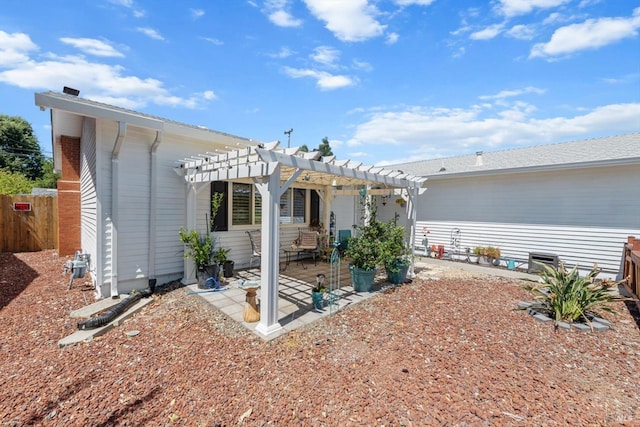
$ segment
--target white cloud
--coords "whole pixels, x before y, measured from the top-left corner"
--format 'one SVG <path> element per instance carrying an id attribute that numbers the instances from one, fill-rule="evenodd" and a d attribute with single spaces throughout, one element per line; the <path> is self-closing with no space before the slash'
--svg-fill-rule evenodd
<path id="1" fill-rule="evenodd" d="M 198 19 L 205 15 L 205 11 L 201 9 L 190 9 L 190 12 L 193 20 Z"/>
<path id="2" fill-rule="evenodd" d="M 139 27 L 138 26 L 137 31 L 153 39 L 162 41 L 165 40 L 163 36 L 156 30 L 151 28 L 145 27 Z"/>
<path id="3" fill-rule="evenodd" d="M 493 39 L 501 33 L 503 28 L 503 24 L 496 24 L 489 26 L 482 30 L 474 32 L 470 34 L 470 38 L 476 40 L 486 40 Z"/>
<path id="4" fill-rule="evenodd" d="M 367 0 L 352 0 L 348 1 L 334 0 L 303 0 L 313 15 L 326 23 L 326 28 L 330 31 L 340 40 L 350 42 L 357 42 L 362 41 L 382 35 L 386 27 L 377 21 L 376 17 L 379 13 L 375 6 L 368 4 Z"/>
<path id="5" fill-rule="evenodd" d="M 535 35 L 536 31 L 533 25 L 515 25 L 505 32 L 510 36 L 516 39 L 523 40 L 531 40 Z"/>
<path id="6" fill-rule="evenodd" d="M 394 2 L 398 5 L 402 6 L 415 5 L 427 6 L 434 2 L 436 0 L 394 0 Z"/>
<path id="7" fill-rule="evenodd" d="M 0 30 L 0 67 L 4 67 L 22 63 L 29 60 L 29 52 L 38 50 L 38 46 L 34 43 L 33 43 L 28 35 L 23 33 L 16 33 L 10 34 Z"/>
<path id="8" fill-rule="evenodd" d="M 64 43 L 72 46 L 86 53 L 97 56 L 104 57 L 125 57 L 122 53 L 118 51 L 110 44 L 101 40 L 89 38 L 72 38 L 64 37 L 59 40 Z"/>
<path id="9" fill-rule="evenodd" d="M 399 35 L 397 33 L 393 32 L 389 33 L 388 32 L 385 43 L 389 45 L 395 44 L 399 39 Z"/>
<path id="10" fill-rule="evenodd" d="M 302 25 L 302 20 L 293 18 L 291 14 L 283 10 L 279 10 L 269 14 L 269 20 L 273 23 L 278 26 L 285 27 L 298 27 Z"/>
<path id="11" fill-rule="evenodd" d="M 275 53 L 269 54 L 267 55 L 273 58 L 277 58 L 282 59 L 289 57 L 295 53 L 295 52 L 290 49 L 287 47 L 281 47 L 279 51 Z"/>
<path id="12" fill-rule="evenodd" d="M 573 116 L 540 118 L 534 117 L 537 108 L 530 104 L 519 102 L 504 108 L 492 104 L 474 105 L 464 108 L 454 108 L 411 106 L 391 111 L 376 111 L 371 113 L 366 121 L 358 125 L 352 138 L 347 142 L 347 146 L 355 147 L 366 143 L 372 150 L 375 145 L 390 145 L 413 146 L 414 158 L 443 157 L 471 151 L 471 148 L 495 148 L 503 146 L 531 145 L 571 138 L 580 138 L 591 134 L 615 131 L 619 133 L 638 131 L 637 117 L 640 117 L 640 103 L 616 104 L 606 105 L 581 112 Z M 393 158 L 390 163 L 398 163 Z"/>
<path id="13" fill-rule="evenodd" d="M 289 0 L 269 0 L 265 2 L 265 11 L 270 21 L 274 24 L 281 27 L 299 27 L 303 24 L 302 20 L 294 18 L 289 11 Z"/>
<path id="14" fill-rule="evenodd" d="M 522 89 L 512 90 L 505 90 L 498 93 L 494 95 L 487 95 L 479 96 L 479 99 L 483 100 L 502 99 L 509 98 L 531 93 L 536 94 L 545 94 L 546 90 L 530 86 Z"/>
<path id="15" fill-rule="evenodd" d="M 560 6 L 571 1 L 572 0 L 499 0 L 499 4 L 497 8 L 500 13 L 508 17 L 510 17 L 527 14 L 531 12 L 535 9 L 547 9 Z"/>
<path id="16" fill-rule="evenodd" d="M 200 108 L 208 101 L 216 99 L 215 93 L 211 90 L 185 97 L 173 96 L 162 81 L 152 78 L 142 78 L 127 74 L 123 66 L 91 62 L 81 56 L 59 56 L 49 53 L 44 55 L 44 60 L 38 60 L 28 57 L 24 58 L 25 53 L 35 48 L 22 40 L 23 58 L 20 62 L 4 63 L 5 70 L 0 72 L 0 82 L 25 89 L 36 90 L 60 90 L 64 85 L 78 88 L 85 97 L 98 101 L 129 108 L 140 108 L 152 103 L 159 105 L 176 106 L 190 108 Z M 6 58 L 1 53 L 0 58 Z"/>
<path id="17" fill-rule="evenodd" d="M 331 90 L 355 85 L 358 82 L 353 78 L 343 75 L 336 75 L 323 71 L 308 69 L 298 69 L 285 66 L 284 71 L 289 77 L 298 78 L 309 77 L 315 79 L 318 87 L 322 90 Z"/>
<path id="18" fill-rule="evenodd" d="M 369 72 L 373 71 L 373 67 L 370 63 L 356 59 L 352 59 L 352 65 L 354 69 L 357 69 Z"/>
<path id="19" fill-rule="evenodd" d="M 208 42 L 217 46 L 220 46 L 224 44 L 221 40 L 215 38 L 207 37 L 200 37 L 204 40 Z"/>
<path id="20" fill-rule="evenodd" d="M 552 36 L 550 42 L 535 44 L 530 53 L 531 58 L 540 57 L 547 58 L 567 55 L 581 50 L 596 49 L 616 42 L 626 38 L 637 37 L 640 26 L 640 8 L 636 8 L 631 18 L 611 18 L 589 19 L 582 23 L 565 26 L 556 30 Z"/>
<path id="21" fill-rule="evenodd" d="M 327 46 L 319 46 L 314 49 L 314 53 L 310 55 L 311 59 L 316 62 L 328 67 L 332 68 L 336 67 L 336 63 L 339 59 L 340 53 L 337 49 Z"/>

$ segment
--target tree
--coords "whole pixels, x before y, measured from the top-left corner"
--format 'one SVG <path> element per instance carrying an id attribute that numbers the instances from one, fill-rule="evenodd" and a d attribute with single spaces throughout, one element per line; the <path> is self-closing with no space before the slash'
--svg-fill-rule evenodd
<path id="1" fill-rule="evenodd" d="M 318 149 L 322 154 L 322 156 L 329 156 L 333 155 L 328 138 L 329 137 L 324 137 L 321 144 L 319 145 Z"/>
<path id="2" fill-rule="evenodd" d="M 54 164 L 53 159 L 49 158 L 45 158 L 43 165 L 43 176 L 39 179 L 34 182 L 35 187 L 42 188 L 57 188 L 57 181 L 60 177 L 59 173 L 54 172 Z"/>
<path id="3" fill-rule="evenodd" d="M 324 137 L 322 140 L 321 144 L 315 149 L 312 151 L 320 151 L 322 156 L 329 156 L 333 155 L 328 138 L 329 137 Z M 305 144 L 300 147 L 300 151 L 307 152 L 309 152 L 309 149 L 306 144 Z"/>
<path id="4" fill-rule="evenodd" d="M 42 178 L 44 174 L 43 168 L 44 156 L 42 153 L 37 139 L 30 124 L 23 118 L 16 116 L 12 117 L 5 115 L 0 115 L 0 169 L 10 172 L 16 172 L 22 174 L 30 180 L 36 180 Z"/>
<path id="5" fill-rule="evenodd" d="M 30 194 L 33 186 L 33 183 L 20 173 L 16 172 L 11 172 L 0 169 L 0 194 L 6 195 L 25 194 Z"/>

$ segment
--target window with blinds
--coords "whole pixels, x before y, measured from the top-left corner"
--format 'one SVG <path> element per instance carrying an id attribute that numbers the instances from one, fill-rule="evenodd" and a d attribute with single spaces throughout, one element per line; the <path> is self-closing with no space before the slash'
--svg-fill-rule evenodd
<path id="1" fill-rule="evenodd" d="M 253 185 L 249 184 L 235 183 L 233 184 L 232 207 L 232 221 L 233 225 L 252 225 L 252 220 L 251 216 L 252 210 L 252 199 Z"/>
<path id="2" fill-rule="evenodd" d="M 233 183 L 232 198 L 232 225 L 257 225 L 261 224 L 262 214 L 262 202 L 261 195 L 252 184 L 237 183 Z M 307 190 L 303 189 L 294 189 L 290 188 L 280 197 L 280 223 L 285 224 L 299 224 L 304 223 L 307 216 L 306 207 Z"/>

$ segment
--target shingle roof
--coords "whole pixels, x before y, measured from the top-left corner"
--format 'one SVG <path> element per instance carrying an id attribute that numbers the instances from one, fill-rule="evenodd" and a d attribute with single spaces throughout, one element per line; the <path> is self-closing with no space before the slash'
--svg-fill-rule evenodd
<path id="1" fill-rule="evenodd" d="M 477 154 L 419 161 L 394 165 L 389 167 L 419 176 L 425 176 L 432 178 L 460 175 L 494 174 L 507 172 L 512 170 L 549 169 L 560 169 L 599 164 L 620 163 L 640 163 L 640 133 L 632 133 L 623 135 L 536 146 L 492 152 L 482 153 L 482 165 L 477 165 Z"/>

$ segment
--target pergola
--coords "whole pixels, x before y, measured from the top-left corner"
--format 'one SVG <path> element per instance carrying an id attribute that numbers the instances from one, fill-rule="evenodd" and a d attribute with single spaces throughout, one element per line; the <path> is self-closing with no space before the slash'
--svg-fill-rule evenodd
<path id="1" fill-rule="evenodd" d="M 196 219 L 196 193 L 207 184 L 214 181 L 252 182 L 260 193 L 262 200 L 261 243 L 262 250 L 261 265 L 261 294 L 260 321 L 255 330 L 266 336 L 283 328 L 278 321 L 280 222 L 279 202 L 282 194 L 294 183 L 315 189 L 324 204 L 324 224 L 328 224 L 333 195 L 358 194 L 359 189 L 366 188 L 369 195 L 399 194 L 407 200 L 406 207 L 408 222 L 410 248 L 413 248 L 417 198 L 424 190 L 422 186 L 426 178 L 420 177 L 381 167 L 367 166 L 347 160 L 337 160 L 334 156 L 322 157 L 320 152 L 303 152 L 298 148 L 279 148 L 279 142 L 257 144 L 238 148 L 230 148 L 227 152 L 208 153 L 181 160 L 178 170 L 183 175 L 187 185 L 185 226 L 189 229 L 195 229 Z M 191 260 L 185 260 L 185 280 L 188 271 L 194 271 L 190 266 Z M 413 278 L 413 262 L 408 273 Z"/>

